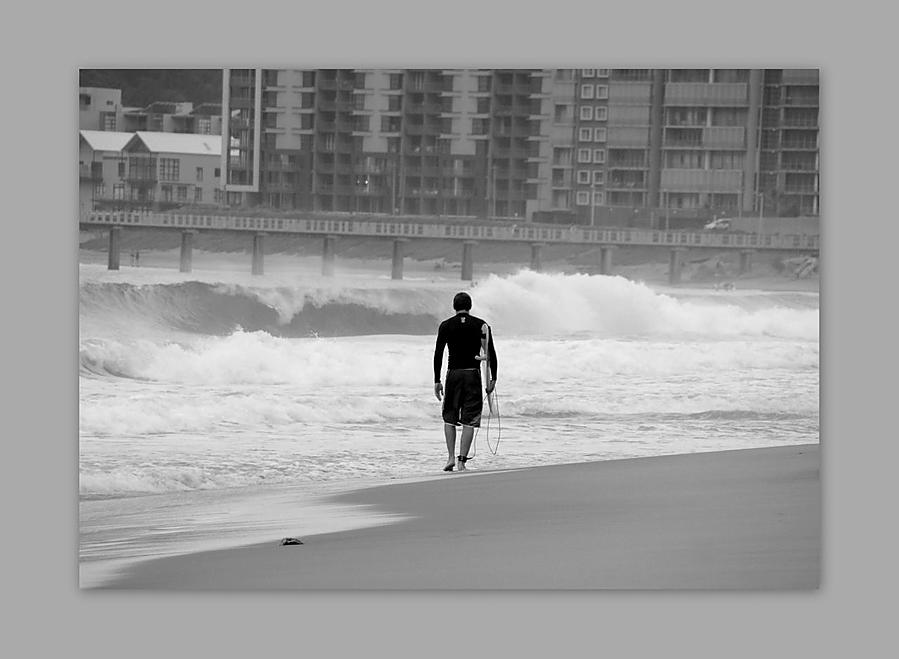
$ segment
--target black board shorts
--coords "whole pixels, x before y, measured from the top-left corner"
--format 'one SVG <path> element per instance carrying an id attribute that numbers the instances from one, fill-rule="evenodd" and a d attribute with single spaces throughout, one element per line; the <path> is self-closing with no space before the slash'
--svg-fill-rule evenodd
<path id="1" fill-rule="evenodd" d="M 482 389 L 480 369 L 455 369 L 447 371 L 442 414 L 444 422 L 455 426 L 460 424 L 479 428 L 483 406 Z"/>

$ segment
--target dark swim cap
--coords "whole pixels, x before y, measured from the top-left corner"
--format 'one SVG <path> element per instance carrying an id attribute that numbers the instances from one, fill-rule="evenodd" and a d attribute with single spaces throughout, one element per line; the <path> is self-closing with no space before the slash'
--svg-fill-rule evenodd
<path id="1" fill-rule="evenodd" d="M 453 307 L 455 311 L 464 310 L 470 310 L 472 306 L 472 302 L 471 298 L 466 292 L 461 292 L 456 294 L 453 300 Z"/>

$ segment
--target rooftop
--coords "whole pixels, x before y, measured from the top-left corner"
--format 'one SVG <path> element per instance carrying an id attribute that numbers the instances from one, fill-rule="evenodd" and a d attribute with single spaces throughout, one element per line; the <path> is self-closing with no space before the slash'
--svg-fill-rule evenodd
<path id="1" fill-rule="evenodd" d="M 150 152 L 161 153 L 171 153 L 201 155 L 221 155 L 221 136 L 217 135 L 139 131 L 135 133 L 126 133 L 130 138 L 128 144 L 138 141 L 142 142 Z"/>
<path id="2" fill-rule="evenodd" d="M 135 133 L 127 132 L 85 130 L 79 130 L 80 136 L 87 142 L 90 147 L 96 151 L 121 151 Z"/>

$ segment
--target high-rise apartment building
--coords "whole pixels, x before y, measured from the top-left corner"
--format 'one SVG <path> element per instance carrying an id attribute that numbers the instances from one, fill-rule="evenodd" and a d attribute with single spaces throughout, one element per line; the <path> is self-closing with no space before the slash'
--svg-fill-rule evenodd
<path id="1" fill-rule="evenodd" d="M 768 214 L 818 214 L 818 70 L 682 69 L 449 69 L 305 70 L 225 69 L 223 76 L 223 144 L 231 145 L 221 158 L 229 204 L 318 211 L 510 218 L 600 223 L 614 209 L 674 209 L 697 212 L 752 213 L 764 202 Z"/>

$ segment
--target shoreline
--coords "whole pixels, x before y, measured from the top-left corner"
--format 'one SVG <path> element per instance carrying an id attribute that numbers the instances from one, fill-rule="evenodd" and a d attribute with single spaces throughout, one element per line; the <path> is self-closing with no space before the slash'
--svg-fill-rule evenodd
<path id="1" fill-rule="evenodd" d="M 276 541 L 149 560 L 131 566 L 100 589 L 249 590 L 308 589 L 815 589 L 820 585 L 820 517 L 819 444 L 802 445 L 539 466 L 503 471 L 454 474 L 410 482 L 383 484 L 328 497 L 336 505 L 363 506 L 403 521 L 302 537 L 303 546 L 282 546 Z"/>

